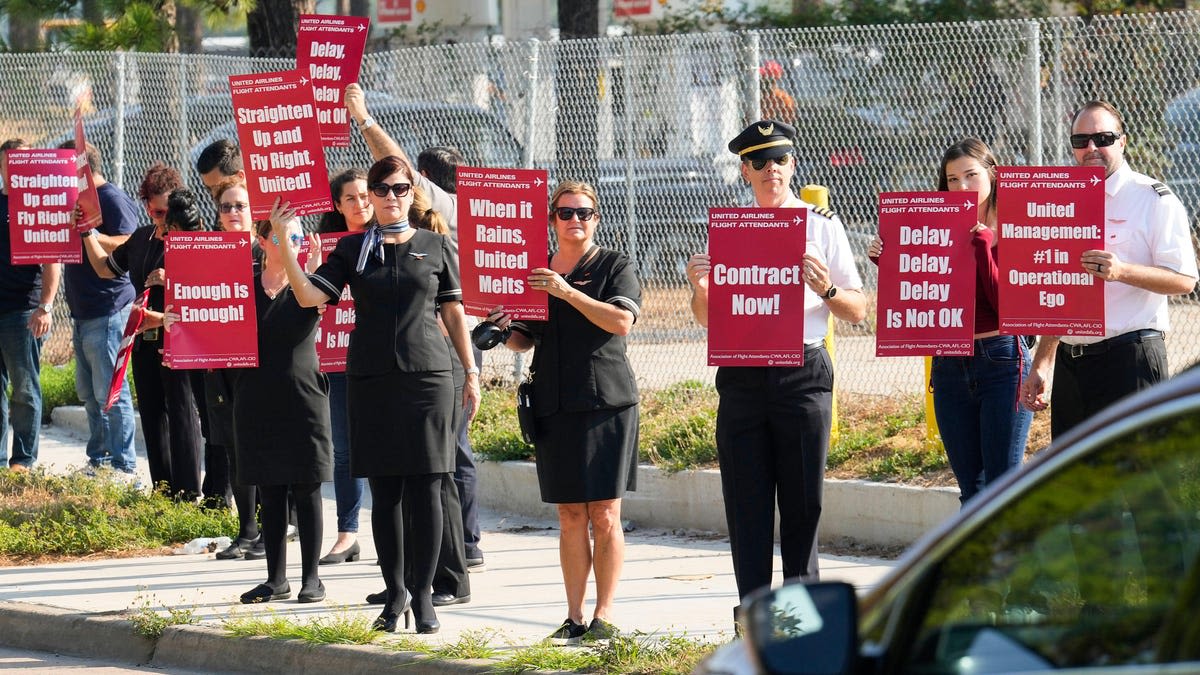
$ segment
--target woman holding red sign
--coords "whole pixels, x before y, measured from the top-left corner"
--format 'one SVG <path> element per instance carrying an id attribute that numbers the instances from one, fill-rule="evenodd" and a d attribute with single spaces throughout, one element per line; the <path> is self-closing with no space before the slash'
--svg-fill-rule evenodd
<path id="1" fill-rule="evenodd" d="M 190 231 L 204 229 L 194 194 L 184 188 L 179 171 L 157 162 L 148 171 L 138 191 L 152 224 L 136 230 L 109 254 L 93 236 L 83 236 L 84 249 L 96 274 L 109 280 L 127 273 L 136 293 L 140 297 L 146 288 L 150 289 L 145 319 L 131 355 L 134 384 L 138 395 L 138 410 L 145 438 L 151 480 L 155 487 L 164 483 L 171 497 L 192 502 L 201 495 L 202 434 L 189 372 L 163 366 L 161 330 L 164 301 L 164 236 L 168 230 Z"/>
<path id="2" fill-rule="evenodd" d="M 1023 337 L 999 334 L 998 312 L 999 272 L 997 260 L 996 213 L 996 159 L 987 144 L 970 137 L 951 146 L 945 151 L 938 172 L 938 191 L 977 191 L 981 221 L 971 231 L 976 263 L 974 356 L 933 356 L 930 381 L 936 418 L 946 452 L 960 489 L 960 500 L 964 503 L 1011 468 L 1021 465 L 1033 413 L 1017 403 L 1021 380 L 1028 374 L 1031 360 Z M 877 264 L 883 243 L 877 235 L 868 252 Z"/>
<path id="3" fill-rule="evenodd" d="M 598 199 L 593 186 L 569 180 L 558 185 L 551 198 L 550 218 L 558 246 L 547 267 L 534 269 L 529 276 L 530 288 L 549 294 L 549 319 L 544 322 L 513 322 L 503 308 L 493 308 L 487 319 L 502 329 L 514 329 L 504 344 L 519 353 L 537 346 L 532 364 L 536 462 L 542 501 L 557 504 L 560 527 L 560 562 L 568 604 L 568 617 L 548 639 L 559 645 L 612 638 L 618 631 L 609 620 L 624 558 L 624 540 L 620 517 L 623 492 L 636 489 L 639 390 L 626 354 L 626 338 L 640 314 L 641 288 L 629 258 L 622 253 L 595 245 L 593 239 L 599 220 Z M 588 577 L 595 572 L 596 602 L 591 623 L 584 623 L 584 600 Z M 589 525 L 596 542 L 589 541 Z"/>
<path id="4" fill-rule="evenodd" d="M 454 470 L 454 389 L 449 351 L 436 322 L 436 309 L 468 374 L 462 404 L 466 414 L 473 417 L 479 398 L 479 382 L 462 307 L 457 260 L 449 237 L 409 226 L 414 171 L 406 161 L 390 155 L 373 164 L 367 177 L 377 224 L 344 238 L 315 273 L 306 277 L 292 254 L 287 257 L 288 278 L 301 305 L 338 304 L 343 290 L 348 284 L 356 301 L 356 320 L 347 360 L 351 472 L 369 479 L 373 499 L 372 528 L 388 598 L 374 625 L 377 630 L 394 631 L 402 614 L 408 623 L 410 606 L 418 633 L 436 633 L 440 628 L 432 600 L 432 587 L 442 533 L 440 490 L 444 478 Z M 271 215 L 275 233 L 283 235 L 293 212 L 288 203 L 277 201 Z M 405 537 L 412 537 L 412 588 L 404 588 Z M 406 532 L 405 517 L 413 525 Z"/>

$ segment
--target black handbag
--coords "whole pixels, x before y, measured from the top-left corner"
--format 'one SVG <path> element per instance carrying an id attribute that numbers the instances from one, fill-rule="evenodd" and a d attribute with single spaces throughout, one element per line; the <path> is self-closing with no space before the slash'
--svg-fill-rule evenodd
<path id="1" fill-rule="evenodd" d="M 536 428 L 533 403 L 533 384 L 532 379 L 527 379 L 517 386 L 517 411 L 518 421 L 523 440 L 530 445 L 534 444 Z"/>

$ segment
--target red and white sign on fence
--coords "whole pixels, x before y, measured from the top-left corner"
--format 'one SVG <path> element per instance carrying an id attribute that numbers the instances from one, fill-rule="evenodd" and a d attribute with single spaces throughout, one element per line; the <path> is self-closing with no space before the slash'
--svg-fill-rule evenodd
<path id="1" fill-rule="evenodd" d="M 1020 334 L 1104 336 L 1104 283 L 1081 268 L 1080 257 L 1085 250 L 1104 249 L 1104 176 L 1103 167 L 998 167 L 997 208 L 1000 239 L 999 329 L 1002 334 Z"/>
<path id="2" fill-rule="evenodd" d="M 712 266 L 709 274 L 708 335 L 708 364 L 717 366 L 803 366 L 805 289 L 803 274 L 806 239 L 807 209 L 775 208 L 715 208 L 709 210 L 709 251 Z"/>

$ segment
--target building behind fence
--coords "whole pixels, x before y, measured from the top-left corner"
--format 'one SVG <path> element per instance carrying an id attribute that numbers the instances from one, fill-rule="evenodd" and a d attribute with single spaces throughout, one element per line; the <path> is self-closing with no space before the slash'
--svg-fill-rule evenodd
<path id="1" fill-rule="evenodd" d="M 584 179 L 599 186 L 602 218 L 598 241 L 630 253 L 645 283 L 644 313 L 631 339 L 632 358 L 646 388 L 693 378 L 711 381 L 712 371 L 704 366 L 703 332 L 690 320 L 683 267 L 688 254 L 704 250 L 708 207 L 746 202 L 750 196 L 724 143 L 747 123 L 767 113 L 792 120 L 799 130 L 797 179 L 829 186 L 832 206 L 844 220 L 871 297 L 876 281 L 864 253 L 876 226 L 877 195 L 881 191 L 934 189 L 937 163 L 946 145 L 965 136 L 981 137 L 995 149 L 1003 165 L 1069 164 L 1068 123 L 1073 108 L 1092 97 L 1112 100 L 1125 114 L 1129 136 L 1128 157 L 1134 169 L 1166 180 L 1194 216 L 1200 211 L 1200 12 L 1175 13 L 970 23 L 831 28 L 585 40 L 559 43 L 455 44 L 367 54 L 360 79 L 374 115 L 414 158 L 422 147 L 447 143 L 461 148 L 473 165 L 546 168 L 555 179 Z M 70 137 L 74 101 L 88 101 L 88 139 L 103 151 L 107 178 L 132 194 L 146 169 L 158 159 L 176 167 L 198 188 L 194 157 L 211 139 L 236 137 L 229 96 L 228 76 L 292 68 L 292 60 L 166 54 L 60 53 L 0 55 L 0 131 L 47 147 Z M 886 393 L 920 388 L 920 366 L 910 359 L 874 359 L 873 310 L 864 325 L 838 328 L 841 386 Z M 1200 355 L 1200 317 L 1195 294 L 1172 304 L 1172 366 L 1177 372 Z M 370 165 L 369 154 L 355 131 L 351 148 L 329 150 L 329 170 Z M 69 321 L 61 301 L 47 361 L 69 358 Z M 492 368 L 508 369 L 511 359 L 489 357 Z"/>

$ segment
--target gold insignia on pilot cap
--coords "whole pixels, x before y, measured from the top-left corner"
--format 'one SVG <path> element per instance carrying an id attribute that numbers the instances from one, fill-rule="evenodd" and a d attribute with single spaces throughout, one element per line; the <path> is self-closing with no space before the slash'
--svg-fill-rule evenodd
<path id="1" fill-rule="evenodd" d="M 774 132 L 774 124 L 772 123 L 764 127 L 762 126 L 757 127 L 758 132 L 764 136 L 771 136 Z"/>

